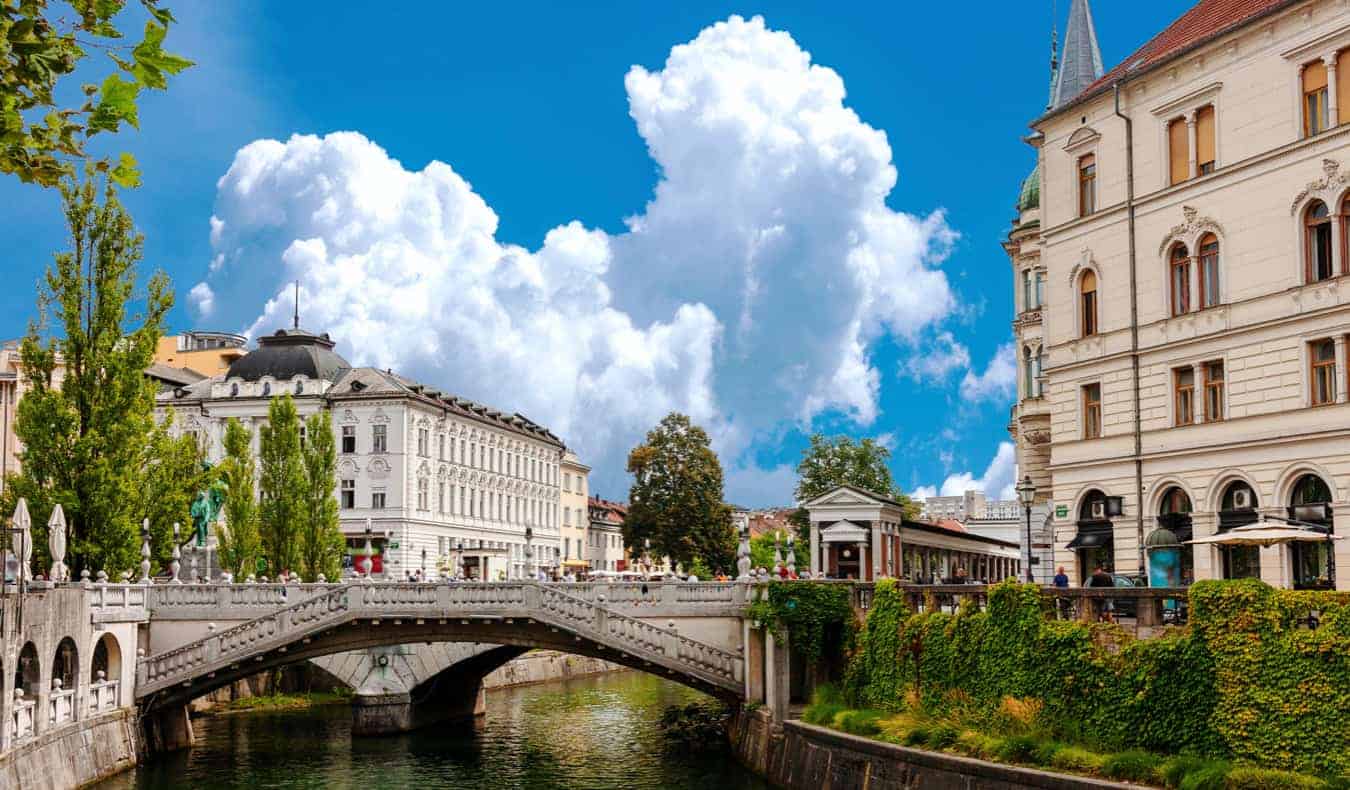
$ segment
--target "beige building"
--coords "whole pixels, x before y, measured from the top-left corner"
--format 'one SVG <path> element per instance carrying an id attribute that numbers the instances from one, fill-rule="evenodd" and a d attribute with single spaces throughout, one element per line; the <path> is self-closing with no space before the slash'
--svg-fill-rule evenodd
<path id="1" fill-rule="evenodd" d="M 588 564 L 585 549 L 589 521 L 588 506 L 588 476 L 590 468 L 581 462 L 576 453 L 569 449 L 564 452 L 561 462 L 562 482 L 560 497 L 562 516 L 560 531 L 563 571 L 581 572 L 588 568 Z"/>
<path id="2" fill-rule="evenodd" d="M 161 337 L 156 348 L 155 362 L 173 368 L 186 368 L 207 377 L 224 374 L 233 362 L 247 353 L 247 341 L 245 337 L 233 333 L 194 330 L 177 335 Z"/>
<path id="3" fill-rule="evenodd" d="M 1010 427 L 1017 444 L 1019 466 L 1050 505 L 1055 557 L 1076 583 L 1098 563 L 1128 575 L 1146 571 L 1146 546 L 1181 544 L 1179 578 L 1258 576 L 1278 586 L 1350 588 L 1350 541 L 1236 550 L 1183 543 L 1265 517 L 1292 518 L 1335 533 L 1334 514 L 1350 512 L 1350 411 L 1346 345 L 1350 324 L 1350 124 L 1350 62 L 1350 7 L 1340 0 L 1204 0 L 1113 69 L 1104 73 L 1087 0 L 1073 0 L 1062 59 L 1052 79 L 1050 107 L 1032 126 L 1038 166 L 1023 187 L 1017 218 L 1006 242 L 1017 284 L 1015 331 L 1023 373 Z"/>

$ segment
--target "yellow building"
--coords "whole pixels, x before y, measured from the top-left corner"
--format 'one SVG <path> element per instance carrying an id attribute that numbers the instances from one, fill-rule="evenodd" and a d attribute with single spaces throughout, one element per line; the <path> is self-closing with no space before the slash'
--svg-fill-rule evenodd
<path id="1" fill-rule="evenodd" d="M 562 485 L 560 500 L 562 515 L 560 530 L 560 539 L 562 554 L 562 571 L 584 572 L 589 566 L 585 549 L 589 524 L 588 505 L 588 475 L 590 468 L 581 462 L 575 452 L 569 449 L 564 454 L 561 461 Z"/>
<path id="2" fill-rule="evenodd" d="M 225 373 L 233 362 L 246 354 L 247 341 L 243 336 L 231 333 L 193 330 L 177 335 L 160 337 L 154 361 L 172 368 L 185 368 L 209 377 Z"/>

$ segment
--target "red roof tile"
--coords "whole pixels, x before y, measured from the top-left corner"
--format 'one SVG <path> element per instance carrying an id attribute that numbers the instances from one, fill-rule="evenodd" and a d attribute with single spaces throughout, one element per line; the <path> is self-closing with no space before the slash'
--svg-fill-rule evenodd
<path id="1" fill-rule="evenodd" d="M 1302 0 L 1201 0 L 1197 4 L 1157 35 L 1087 88 L 1078 98 L 1087 97 L 1130 74 L 1140 72 L 1184 51 L 1213 39 L 1258 17 Z"/>

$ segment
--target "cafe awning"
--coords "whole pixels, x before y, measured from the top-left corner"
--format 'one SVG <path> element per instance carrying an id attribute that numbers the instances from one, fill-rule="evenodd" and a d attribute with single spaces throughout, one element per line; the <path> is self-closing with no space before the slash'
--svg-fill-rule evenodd
<path id="1" fill-rule="evenodd" d="M 1262 520 L 1248 525 L 1237 527 L 1227 531 L 1186 541 L 1190 544 L 1206 544 L 1260 546 L 1268 546 L 1298 542 L 1322 542 L 1330 540 L 1341 540 L 1343 537 L 1309 527 L 1304 527 Z"/>
<path id="2" fill-rule="evenodd" d="M 1111 522 L 1107 521 L 1097 522 L 1098 521 L 1086 522 L 1079 521 L 1077 533 L 1065 548 L 1071 550 L 1095 548 L 1111 544 L 1113 535 Z"/>

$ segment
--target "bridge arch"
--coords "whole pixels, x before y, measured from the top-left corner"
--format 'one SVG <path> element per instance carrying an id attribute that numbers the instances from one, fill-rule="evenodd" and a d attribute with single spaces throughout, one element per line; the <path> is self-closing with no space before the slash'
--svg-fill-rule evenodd
<path id="1" fill-rule="evenodd" d="M 523 581 L 515 584 L 473 585 L 439 584 L 356 584 L 337 586 L 309 599 L 175 649 L 142 659 L 138 667 L 137 698 L 145 711 L 180 704 L 249 675 L 296 662 L 344 652 L 401 644 L 447 642 L 474 642 L 501 646 L 506 649 L 480 659 L 496 666 L 529 649 L 541 648 L 598 658 L 667 678 L 722 698 L 735 699 L 743 694 L 744 663 L 739 652 L 692 640 L 676 631 L 610 610 L 547 585 Z"/>

